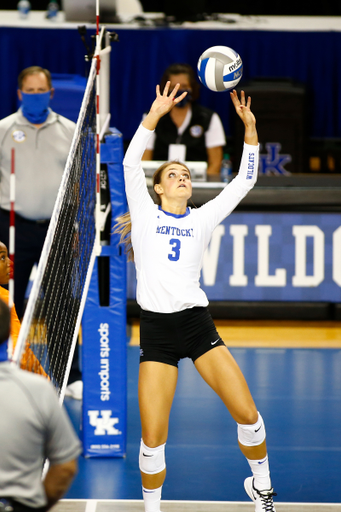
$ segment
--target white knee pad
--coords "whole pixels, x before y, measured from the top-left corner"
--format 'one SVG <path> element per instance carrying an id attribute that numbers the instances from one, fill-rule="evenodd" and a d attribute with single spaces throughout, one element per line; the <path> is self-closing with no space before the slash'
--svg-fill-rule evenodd
<path id="1" fill-rule="evenodd" d="M 155 474 L 159 473 L 164 470 L 166 466 L 165 461 L 165 444 L 159 446 L 154 448 L 150 448 L 145 445 L 142 439 L 141 440 L 139 458 L 139 467 L 142 472 L 148 474 Z"/>
<path id="2" fill-rule="evenodd" d="M 252 425 L 237 424 L 238 439 L 240 443 L 245 446 L 257 446 L 261 444 L 265 440 L 266 436 L 265 427 L 263 420 L 261 416 L 258 411 L 258 419 L 256 423 Z"/>

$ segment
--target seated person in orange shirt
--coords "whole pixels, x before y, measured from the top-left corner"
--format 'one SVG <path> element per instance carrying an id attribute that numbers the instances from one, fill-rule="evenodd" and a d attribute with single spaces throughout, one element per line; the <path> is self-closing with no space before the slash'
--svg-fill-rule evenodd
<path id="1" fill-rule="evenodd" d="M 47 377 L 47 375 L 41 366 L 38 360 L 27 342 L 21 361 L 21 368 Z M 0 241 L 0 285 L 7 285 L 9 281 L 11 272 L 11 264 L 6 245 Z M 16 345 L 21 325 L 16 312 L 14 304 L 11 309 L 11 337 L 13 345 L 13 352 Z M 0 298 L 7 304 L 9 304 L 9 291 L 1 286 L 0 287 Z"/>

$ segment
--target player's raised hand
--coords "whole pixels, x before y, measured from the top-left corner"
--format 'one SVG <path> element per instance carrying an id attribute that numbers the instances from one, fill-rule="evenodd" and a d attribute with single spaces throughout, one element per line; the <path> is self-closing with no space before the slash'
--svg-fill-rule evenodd
<path id="1" fill-rule="evenodd" d="M 234 90 L 229 94 L 234 105 L 236 112 L 243 122 L 245 127 L 245 142 L 252 145 L 258 145 L 258 137 L 256 127 L 256 120 L 254 115 L 251 111 L 251 97 L 249 96 L 246 101 L 245 91 L 241 91 L 239 100 L 237 92 L 238 91 Z"/>
<path id="2" fill-rule="evenodd" d="M 176 95 L 180 86 L 179 82 L 170 93 L 169 91 L 170 85 L 170 81 L 168 81 L 165 86 L 165 87 L 161 94 L 159 85 L 156 86 L 156 98 L 152 104 L 149 112 L 142 124 L 148 129 L 153 130 L 156 126 L 159 119 L 166 114 L 171 111 L 173 107 L 177 105 L 187 94 L 187 90 L 178 97 Z"/>
<path id="3" fill-rule="evenodd" d="M 251 98 L 249 95 L 246 101 L 245 91 L 241 91 L 239 100 L 237 92 L 238 91 L 234 90 L 229 93 L 233 103 L 236 111 L 239 116 L 245 124 L 250 125 L 256 125 L 256 120 L 254 115 L 251 111 Z"/>

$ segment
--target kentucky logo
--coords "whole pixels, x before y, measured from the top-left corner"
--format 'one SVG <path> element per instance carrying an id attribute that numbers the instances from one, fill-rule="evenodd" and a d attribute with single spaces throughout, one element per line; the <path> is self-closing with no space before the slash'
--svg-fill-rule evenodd
<path id="1" fill-rule="evenodd" d="M 291 155 L 287 154 L 280 154 L 281 147 L 281 143 L 267 143 L 265 146 L 268 154 L 259 154 L 259 174 L 272 175 L 289 175 L 292 174 L 283 167 L 292 161 Z"/>
<path id="2" fill-rule="evenodd" d="M 119 418 L 115 417 L 113 418 L 111 417 L 112 411 L 110 410 L 102 410 L 100 411 L 96 410 L 88 411 L 90 425 L 95 428 L 94 434 L 97 436 L 104 435 L 119 435 L 123 433 L 114 426 L 119 422 Z M 101 416 L 98 415 L 101 411 Z"/>

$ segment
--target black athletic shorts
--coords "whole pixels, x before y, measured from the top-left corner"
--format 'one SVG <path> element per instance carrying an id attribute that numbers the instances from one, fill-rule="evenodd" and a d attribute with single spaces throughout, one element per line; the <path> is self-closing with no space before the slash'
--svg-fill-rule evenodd
<path id="1" fill-rule="evenodd" d="M 193 361 L 216 346 L 225 345 L 217 332 L 210 313 L 208 309 L 204 307 L 196 307 L 173 313 L 157 313 L 141 310 L 140 333 L 140 362 L 150 361 L 154 361 L 176 366 L 181 358 L 190 357 Z"/>

